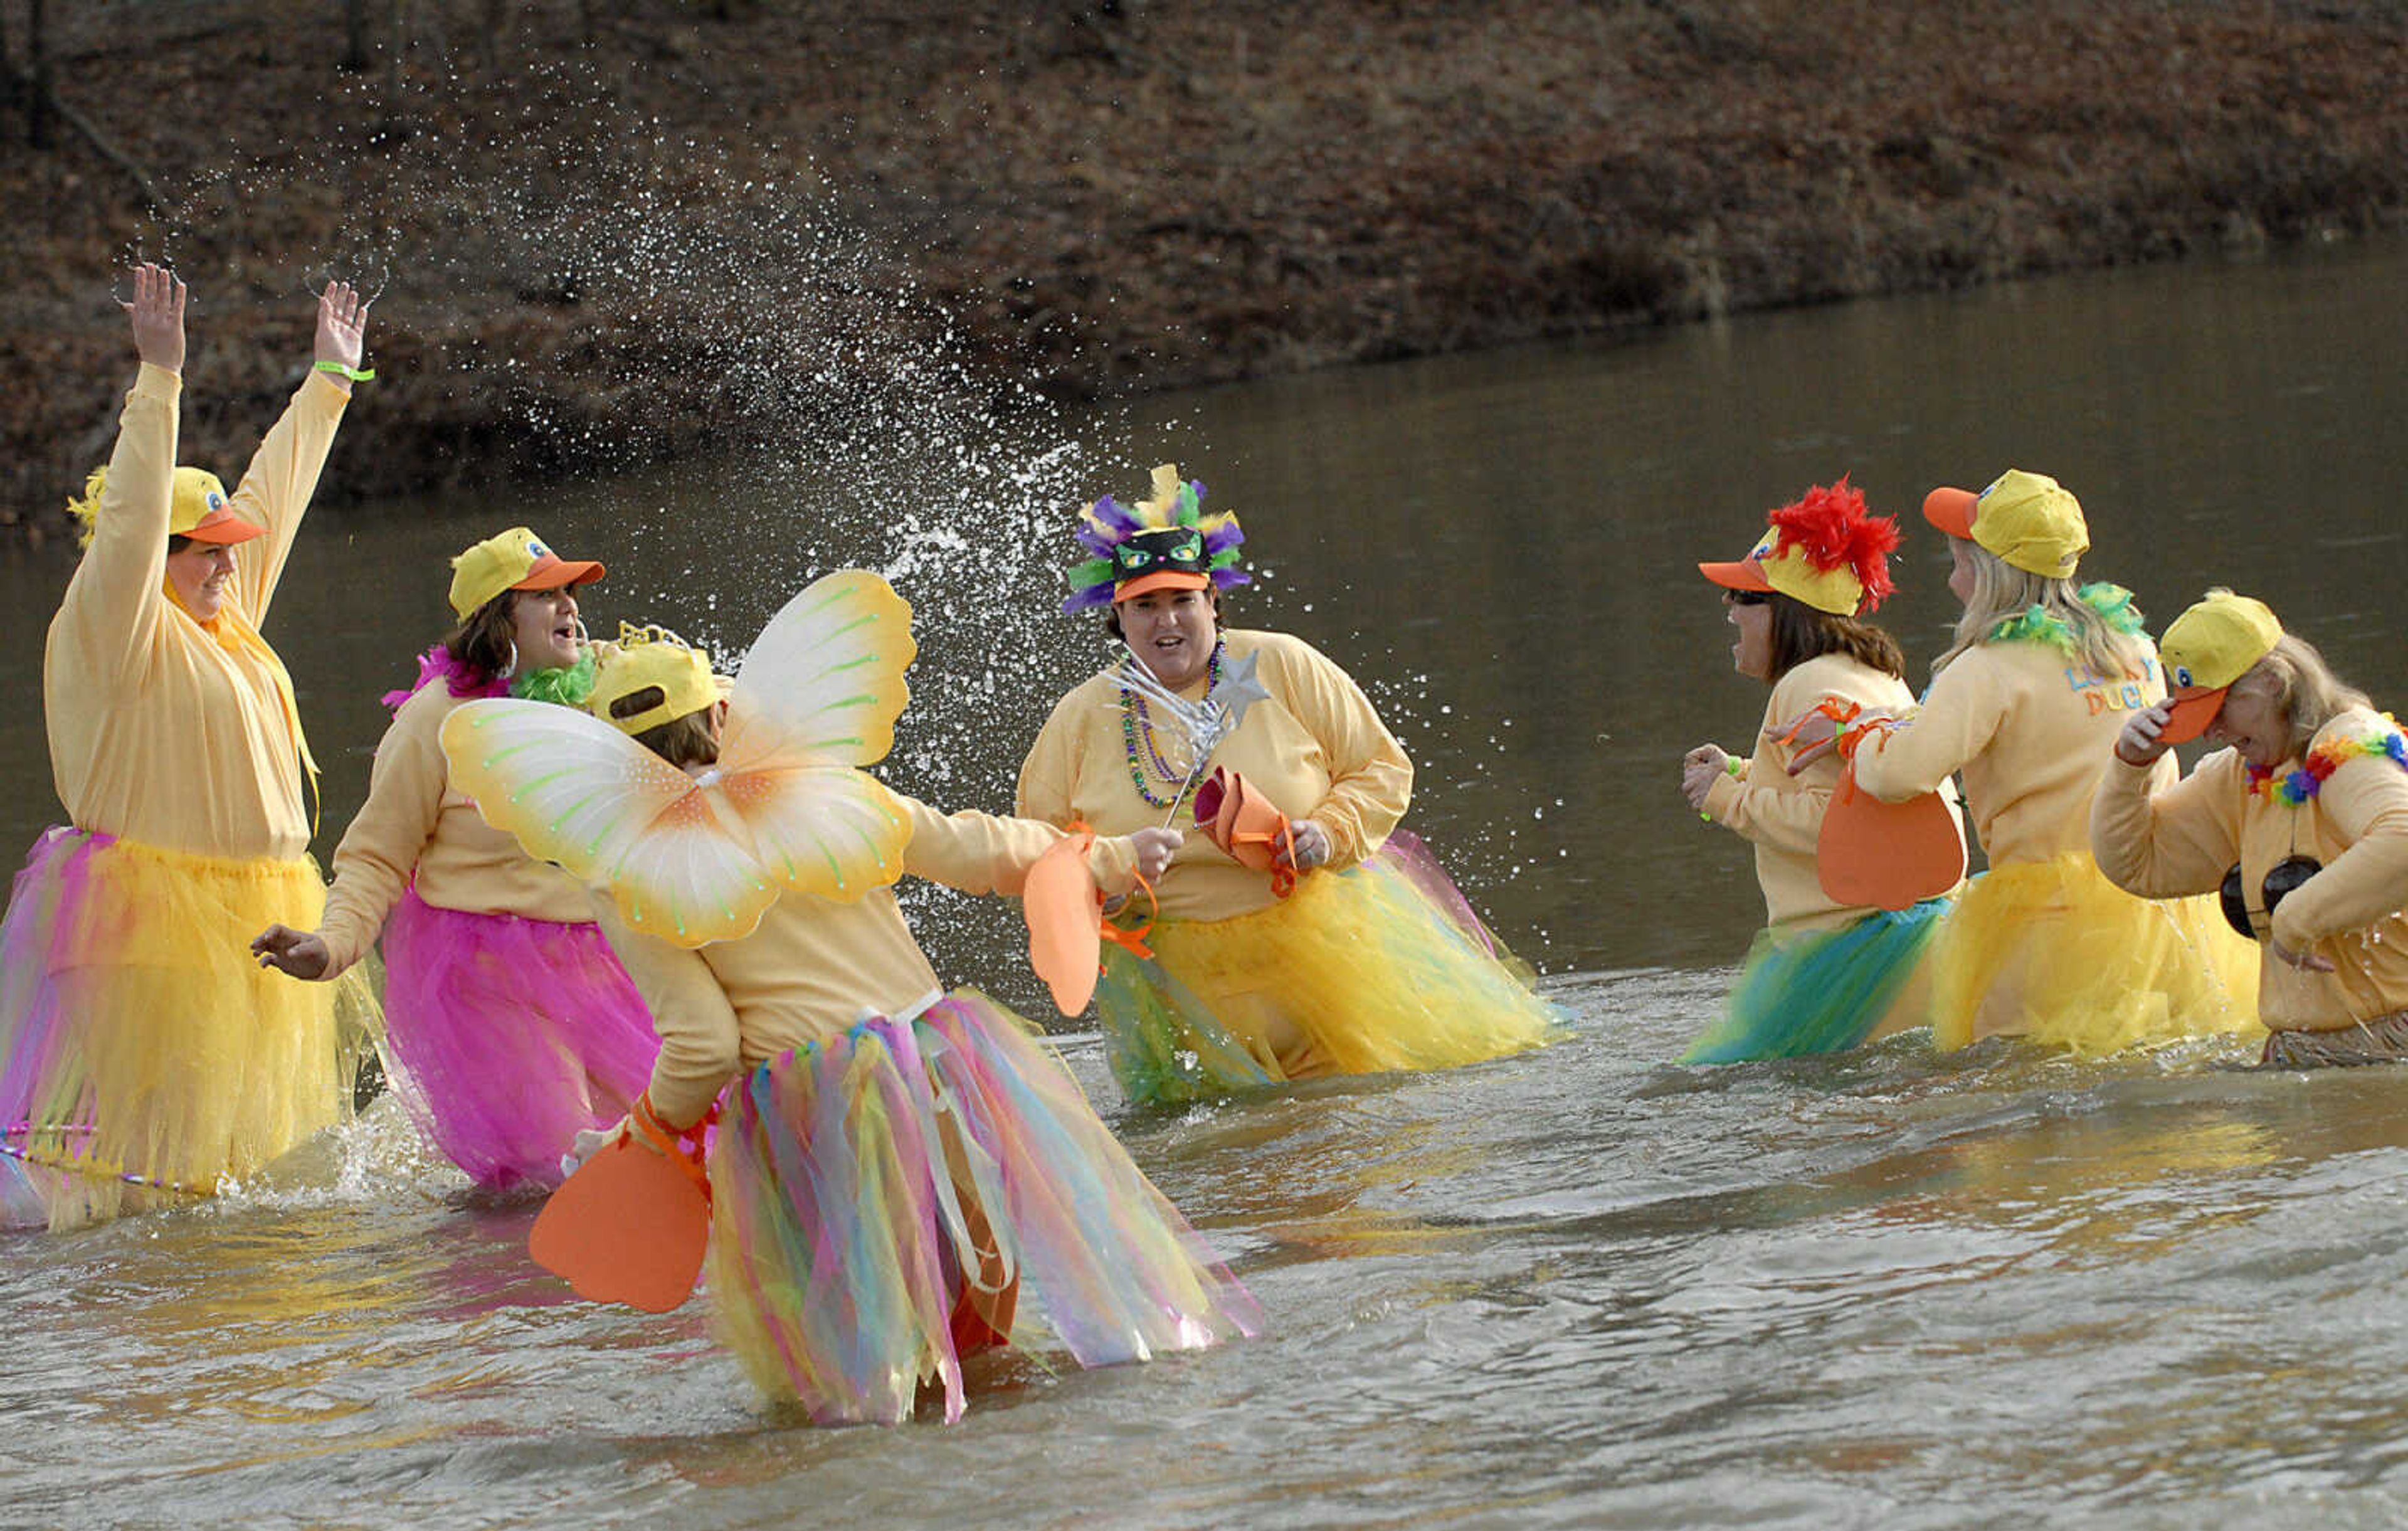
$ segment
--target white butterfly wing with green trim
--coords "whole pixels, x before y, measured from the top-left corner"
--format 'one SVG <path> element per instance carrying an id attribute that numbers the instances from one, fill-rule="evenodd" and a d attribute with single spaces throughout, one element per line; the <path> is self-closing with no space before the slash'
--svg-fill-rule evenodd
<path id="1" fill-rule="evenodd" d="M 855 767 L 883 757 L 907 693 L 902 674 L 914 653 L 908 606 L 878 576 L 846 570 L 813 583 L 772 619 L 737 678 L 718 767 L 689 777 L 598 719 L 566 707 L 497 699 L 466 703 L 446 720 L 442 738 L 457 787 L 476 800 L 481 815 L 536 854 L 609 892 L 631 927 L 689 948 L 748 935 L 782 891 L 793 890 L 849 902 L 901 875 L 909 823 L 886 788 Z"/>

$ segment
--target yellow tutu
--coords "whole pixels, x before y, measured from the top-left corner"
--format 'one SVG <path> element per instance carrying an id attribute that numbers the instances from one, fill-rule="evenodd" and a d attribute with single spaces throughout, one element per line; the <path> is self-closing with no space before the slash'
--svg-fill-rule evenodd
<path id="1" fill-rule="evenodd" d="M 1968 883 L 1932 948 L 1934 1040 L 1944 1051 L 1990 1036 L 2016 1036 L 2092 1056 L 2191 1036 L 2258 1031 L 2258 951 L 2229 929 L 2210 898 L 2144 901 L 2109 883 L 2086 852 L 2070 852 L 2046 862 L 1999 866 Z"/>
<path id="2" fill-rule="evenodd" d="M 271 923 L 313 929 L 323 907 L 324 884 L 311 862 L 208 859 L 67 828 L 47 832 L 17 880 L 0 938 L 1 1143 L 46 1204 L 51 1228 L 61 1230 L 213 1192 L 222 1179 L 247 1176 L 316 1130 L 350 1117 L 362 1055 L 376 1044 L 380 1023 L 368 983 L 356 970 L 335 983 L 305 983 L 256 966 L 248 941 Z"/>
<path id="3" fill-rule="evenodd" d="M 1532 991 L 1530 970 L 1495 941 L 1420 843 L 1399 833 L 1372 860 L 1342 873 L 1308 873 L 1286 900 L 1228 920 L 1163 922 L 1149 936 L 1155 958 L 1146 963 L 1111 946 L 1098 1004 L 1114 1073 L 1133 1102 L 1175 1102 L 1248 1086 L 1324 1076 L 1451 1067 L 1518 1052 L 1550 1041 L 1561 1022 L 1556 1009 Z"/>

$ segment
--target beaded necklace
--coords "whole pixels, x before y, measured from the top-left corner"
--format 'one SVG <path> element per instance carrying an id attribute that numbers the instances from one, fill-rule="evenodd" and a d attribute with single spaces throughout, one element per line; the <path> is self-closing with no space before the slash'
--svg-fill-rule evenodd
<path id="1" fill-rule="evenodd" d="M 1157 747 L 1145 697 L 1125 683 L 1121 689 L 1121 708 L 1125 749 L 1131 780 L 1140 799 L 1151 807 L 1167 809 L 1176 806 L 1189 773 L 1177 770 L 1164 759 Z M 1217 641 L 1208 660 L 1208 698 L 1220 678 L 1223 645 Z M 1171 797 L 1158 797 L 1149 787 L 1148 766 L 1155 777 L 1174 789 Z"/>
<path id="2" fill-rule="evenodd" d="M 2280 767 L 2245 766 L 2249 793 L 2295 808 L 2316 796 L 2325 781 L 2344 763 L 2360 757 L 2384 756 L 2408 768 L 2408 744 L 2389 714 L 2383 715 L 2389 727 L 2384 734 L 2357 739 L 2332 739 L 2311 750 L 2300 769 L 2278 776 Z"/>

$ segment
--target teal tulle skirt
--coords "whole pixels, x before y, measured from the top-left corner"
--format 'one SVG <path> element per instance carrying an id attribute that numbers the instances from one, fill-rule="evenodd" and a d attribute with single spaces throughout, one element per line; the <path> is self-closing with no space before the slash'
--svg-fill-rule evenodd
<path id="1" fill-rule="evenodd" d="M 1723 1018 L 1694 1043 L 1680 1061 L 1689 1064 L 1717 1064 L 1834 1052 L 1856 1047 L 1879 1031 L 1928 1023 L 1928 1016 L 1898 1017 L 1892 1013 L 1908 1002 L 1928 1006 L 1928 982 L 1918 982 L 1926 955 L 1950 901 L 1931 898 L 1902 910 L 1875 913 L 1838 931 L 1781 937 L 1769 930 L 1758 934 Z"/>

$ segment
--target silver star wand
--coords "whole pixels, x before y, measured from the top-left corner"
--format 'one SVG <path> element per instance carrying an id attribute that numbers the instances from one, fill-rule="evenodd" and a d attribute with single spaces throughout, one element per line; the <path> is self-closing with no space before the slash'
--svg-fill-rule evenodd
<path id="1" fill-rule="evenodd" d="M 1226 664 L 1204 697 L 1191 703 L 1161 683 L 1132 651 L 1122 661 L 1120 684 L 1142 696 L 1148 704 L 1149 726 L 1155 708 L 1183 735 L 1190 748 L 1192 763 L 1170 805 L 1163 827 L 1168 827 L 1212 751 L 1237 729 L 1246 710 L 1257 700 L 1269 700 L 1268 693 L 1255 677 L 1255 653 Z"/>

